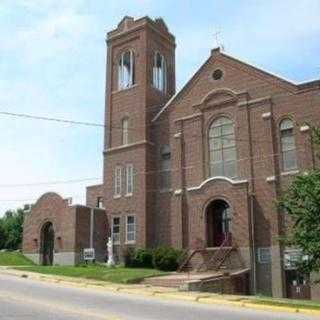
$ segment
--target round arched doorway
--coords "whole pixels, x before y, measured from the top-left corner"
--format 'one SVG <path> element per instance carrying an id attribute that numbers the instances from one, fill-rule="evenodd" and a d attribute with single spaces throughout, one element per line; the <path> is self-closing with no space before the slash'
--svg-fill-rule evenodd
<path id="1" fill-rule="evenodd" d="M 223 244 L 227 246 L 231 245 L 231 234 L 230 230 L 231 226 L 231 209 L 229 205 L 226 201 L 222 200 L 214 200 L 207 206 L 206 213 L 206 225 L 207 243 L 207 247 L 219 247 Z"/>
<path id="2" fill-rule="evenodd" d="M 43 226 L 41 230 L 41 247 L 42 261 L 42 265 L 51 265 L 53 264 L 54 256 L 54 238 L 55 238 L 54 234 L 54 230 L 53 226 L 51 222 L 46 222 Z"/>

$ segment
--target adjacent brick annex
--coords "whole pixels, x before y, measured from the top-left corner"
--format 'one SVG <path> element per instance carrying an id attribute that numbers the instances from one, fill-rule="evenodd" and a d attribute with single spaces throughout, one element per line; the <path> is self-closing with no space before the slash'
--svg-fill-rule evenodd
<path id="1" fill-rule="evenodd" d="M 276 210 L 275 201 L 295 174 L 311 169 L 318 165 L 310 138 L 310 132 L 304 124 L 320 125 L 320 80 L 296 84 L 252 66 L 226 54 L 218 48 L 212 50 L 207 60 L 179 92 L 175 94 L 175 40 L 162 19 L 151 20 L 147 17 L 135 20 L 126 16 L 114 30 L 107 34 L 107 46 L 106 93 L 103 185 L 87 188 L 87 206 L 96 206 L 97 197 L 103 197 L 108 225 L 112 226 L 112 217 L 121 217 L 121 236 L 120 245 L 115 247 L 120 259 L 129 246 L 125 242 L 125 217 L 134 213 L 136 220 L 136 247 L 151 247 L 166 245 L 188 249 L 207 246 L 207 208 L 213 200 L 221 199 L 227 202 L 233 211 L 231 224 L 232 244 L 238 248 L 247 267 L 251 269 L 251 287 L 255 283 L 257 292 L 277 296 L 286 296 L 285 274 L 283 264 L 283 253 L 286 248 L 280 247 L 278 239 L 285 231 L 285 217 Z M 209 177 L 208 166 L 208 129 L 213 120 L 222 115 L 226 116 L 234 122 L 237 156 L 237 178 Z M 294 132 L 297 154 L 298 170 L 291 172 L 281 172 L 279 125 L 283 118 L 291 118 L 294 123 Z M 120 54 L 127 50 L 133 50 L 135 58 L 135 82 L 133 86 L 124 90 L 118 90 L 117 68 Z M 124 167 L 129 163 L 134 165 L 134 188 L 132 196 L 114 197 L 114 172 L 117 165 Z M 167 63 L 167 93 L 160 92 L 152 86 L 152 69 L 153 57 L 156 50 L 163 54 Z M 160 147 L 168 144 L 171 148 L 171 189 L 160 190 Z M 123 147 L 121 139 L 121 123 L 124 116 L 129 119 L 129 144 Z M 270 248 L 271 263 L 260 264 L 257 260 L 257 248 Z M 311 294 L 312 299 L 320 298 L 320 288 L 312 285 Z M 223 78 L 213 81 L 212 74 L 217 68 L 223 71 Z M 105 238 L 111 234 L 109 228 Z"/>

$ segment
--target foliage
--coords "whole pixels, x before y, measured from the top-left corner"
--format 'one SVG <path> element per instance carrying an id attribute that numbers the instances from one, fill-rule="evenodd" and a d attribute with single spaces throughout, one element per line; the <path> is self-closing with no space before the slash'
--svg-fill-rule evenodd
<path id="1" fill-rule="evenodd" d="M 129 268 L 121 267 L 109 268 L 105 266 L 88 266 L 84 267 L 76 266 L 78 267 L 66 266 L 42 266 L 20 267 L 16 267 L 17 270 L 21 270 L 40 273 L 43 274 L 50 274 L 54 275 L 80 278 L 91 279 L 102 281 L 117 283 L 137 283 L 141 282 L 144 278 L 148 278 L 148 277 L 165 275 L 165 273 L 157 270 L 152 269 L 136 268 Z"/>
<path id="2" fill-rule="evenodd" d="M 131 268 L 153 268 L 165 271 L 176 271 L 178 267 L 181 263 L 185 256 L 184 251 L 179 250 L 169 247 L 164 246 L 153 249 L 155 250 L 145 249 L 137 249 L 131 248 L 126 252 L 125 257 L 125 266 Z"/>
<path id="3" fill-rule="evenodd" d="M 185 252 L 181 250 L 175 249 L 171 247 L 167 247 L 163 246 L 164 247 L 159 247 L 154 250 L 153 253 L 153 263 L 154 267 L 160 270 L 167 271 L 176 271 L 178 267 L 181 263 L 184 258 L 185 254 Z"/>
<path id="4" fill-rule="evenodd" d="M 23 209 L 18 209 L 14 211 L 10 210 L 5 212 L 4 216 L 0 219 L 0 249 L 15 250 L 21 248 L 22 241 L 23 225 L 24 218 L 25 212 Z"/>
<path id="5" fill-rule="evenodd" d="M 25 257 L 22 253 L 18 252 L 0 252 L 0 266 L 26 266 L 33 265 L 33 262 Z"/>
<path id="6" fill-rule="evenodd" d="M 132 248 L 129 248 L 125 256 L 125 265 L 126 267 L 139 268 L 153 268 L 153 257 L 152 250 L 148 249 L 145 249 L 141 248 L 136 250 Z"/>
<path id="7" fill-rule="evenodd" d="M 308 260 L 298 262 L 298 266 L 303 272 L 320 271 L 320 168 L 308 172 L 308 174 L 303 174 L 296 176 L 288 188 L 284 193 L 279 203 L 280 209 L 291 217 L 293 223 L 290 234 L 286 236 L 285 242 L 292 246 L 301 248 L 304 254 L 308 256 Z M 312 138 L 315 148 L 319 150 L 320 148 L 320 128 L 312 128 Z"/>

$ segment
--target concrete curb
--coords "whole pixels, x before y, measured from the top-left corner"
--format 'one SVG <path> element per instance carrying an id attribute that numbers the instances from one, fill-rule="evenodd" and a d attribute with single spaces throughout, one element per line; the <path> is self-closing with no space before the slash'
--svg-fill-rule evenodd
<path id="1" fill-rule="evenodd" d="M 8 268 L 0 267 L 0 273 L 17 277 L 35 280 L 62 284 L 86 288 L 90 288 L 103 291 L 119 292 L 128 294 L 153 297 L 168 300 L 177 300 L 205 304 L 230 306 L 246 308 L 265 311 L 279 312 L 294 313 L 298 313 L 315 316 L 320 316 L 320 310 L 291 307 L 275 305 L 259 304 L 241 297 L 237 299 L 225 297 L 218 298 L 218 294 L 205 293 L 181 292 L 176 289 L 172 289 L 163 287 L 153 287 L 145 285 L 125 285 L 102 282 L 80 278 L 75 278 L 60 276 L 40 274 L 32 272 L 21 271 Z"/>

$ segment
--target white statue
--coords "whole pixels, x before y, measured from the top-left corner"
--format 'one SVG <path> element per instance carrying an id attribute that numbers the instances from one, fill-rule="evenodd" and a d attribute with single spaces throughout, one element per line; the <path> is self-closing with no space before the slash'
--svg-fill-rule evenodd
<path id="1" fill-rule="evenodd" d="M 113 240 L 110 236 L 108 239 L 107 245 L 108 253 L 108 257 L 107 266 L 109 267 L 113 267 L 115 264 L 113 256 Z"/>

